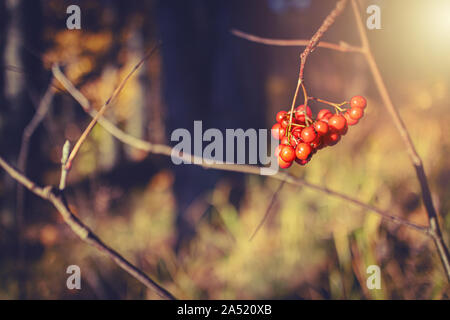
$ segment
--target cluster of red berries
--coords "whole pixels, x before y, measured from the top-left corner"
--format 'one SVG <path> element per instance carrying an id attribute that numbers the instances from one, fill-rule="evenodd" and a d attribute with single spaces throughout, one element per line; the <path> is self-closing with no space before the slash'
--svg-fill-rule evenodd
<path id="1" fill-rule="evenodd" d="M 319 150 L 327 146 L 332 146 L 339 142 L 342 136 L 346 134 L 349 126 L 356 125 L 363 116 L 366 105 L 366 99 L 361 96 L 353 96 L 349 103 L 351 108 L 343 109 L 336 106 L 336 114 L 327 109 L 320 110 L 315 119 L 312 119 L 312 111 L 308 106 L 302 105 L 296 108 L 291 116 L 290 112 L 283 111 L 279 111 L 276 116 L 276 122 L 272 128 L 272 135 L 277 139 L 281 140 L 279 145 L 275 151 L 280 168 L 289 168 L 294 161 L 301 165 L 305 165 L 310 161 L 312 156 Z"/>

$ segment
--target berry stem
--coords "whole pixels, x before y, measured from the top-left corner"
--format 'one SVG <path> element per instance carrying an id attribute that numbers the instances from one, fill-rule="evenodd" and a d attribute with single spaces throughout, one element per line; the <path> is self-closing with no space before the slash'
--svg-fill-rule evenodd
<path id="1" fill-rule="evenodd" d="M 297 83 L 296 89 L 294 95 L 291 107 L 289 114 L 290 114 L 289 119 L 289 124 L 287 132 L 287 136 L 290 142 L 291 127 L 292 125 L 292 119 L 294 111 L 295 104 L 297 99 L 299 90 L 301 85 L 302 85 L 302 79 L 303 78 L 299 77 Z"/>
<path id="2" fill-rule="evenodd" d="M 322 99 L 313 97 L 309 97 L 310 100 L 318 101 L 319 102 L 329 105 L 333 107 L 340 112 L 342 112 L 346 110 L 346 109 L 340 107 L 349 103 L 350 102 L 346 101 L 340 103 L 336 103 L 332 102 Z"/>
<path id="3" fill-rule="evenodd" d="M 304 97 L 304 108 L 303 112 L 302 112 L 305 118 L 306 127 L 307 126 L 309 126 L 312 121 L 308 116 L 307 113 L 307 108 L 308 96 L 305 85 L 303 83 L 301 84 Z"/>
<path id="4" fill-rule="evenodd" d="M 292 115 L 297 98 L 300 86 L 302 85 L 304 76 L 304 71 L 306 60 L 309 55 L 317 46 L 321 39 L 324 34 L 334 22 L 337 17 L 342 13 L 348 0 L 339 0 L 335 7 L 325 19 L 319 28 L 312 37 L 309 42 L 300 56 L 300 67 L 298 79 L 296 88 L 291 108 L 287 137 L 290 138 L 290 131 L 292 123 Z M 307 113 L 305 109 L 305 122 L 308 123 Z M 305 107 L 306 110 L 306 104 Z"/>

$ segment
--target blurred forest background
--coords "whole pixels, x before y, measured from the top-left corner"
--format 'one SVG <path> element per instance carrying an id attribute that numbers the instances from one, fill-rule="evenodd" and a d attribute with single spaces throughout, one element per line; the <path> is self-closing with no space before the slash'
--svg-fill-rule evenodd
<path id="1" fill-rule="evenodd" d="M 378 216 L 316 191 L 285 185 L 278 197 L 267 222 L 252 241 L 248 240 L 263 216 L 280 182 L 269 178 L 173 165 L 170 158 L 143 153 L 123 145 L 97 125 L 81 150 L 68 179 L 67 196 L 72 208 L 104 241 L 162 284 L 178 298 L 241 299 L 449 299 L 449 286 L 432 242 L 416 231 L 383 222 Z M 0 154 L 17 167 L 23 132 L 51 83 L 51 66 L 58 61 L 66 74 L 96 108 L 102 105 L 120 81 L 155 43 L 162 41 L 160 48 L 128 83 L 106 116 L 128 133 L 151 142 L 170 144 L 170 133 L 177 128 L 193 129 L 193 120 L 203 120 L 203 128 L 271 128 L 276 112 L 290 105 L 298 74 L 300 47 L 270 47 L 240 39 L 229 32 L 233 28 L 270 38 L 309 39 L 336 3 L 328 0 L 259 0 L 125 1 L 1 0 L 0 5 Z M 450 137 L 448 133 L 450 69 L 450 7 L 448 1 L 361 0 L 362 9 L 373 3 L 381 7 L 383 29 L 369 31 L 371 45 L 394 102 L 405 121 L 424 163 L 447 242 L 450 231 Z M 382 104 L 363 56 L 318 48 L 308 59 L 305 76 L 310 94 L 340 102 L 360 93 L 368 98 L 367 116 L 335 146 L 318 153 L 307 167 L 294 166 L 290 171 L 297 176 L 340 191 L 419 224 L 428 224 L 414 171 L 400 137 Z M 28 192 L 21 193 L 16 183 L 0 170 L 0 299 L 151 299 L 157 297 L 104 256 L 75 237 L 52 206 Z M 25 173 L 40 184 L 59 184 L 61 148 L 67 138 L 74 143 L 91 119 L 65 90 L 57 90 L 45 118 L 31 138 Z M 360 45 L 352 12 L 348 6 L 323 40 Z M 82 290 L 66 289 L 66 267 L 75 264 L 82 268 Z M 381 266 L 382 290 L 366 289 L 366 267 L 375 264 Z M 81 30 L 66 29 L 66 8 L 73 3 L 81 7 Z"/>

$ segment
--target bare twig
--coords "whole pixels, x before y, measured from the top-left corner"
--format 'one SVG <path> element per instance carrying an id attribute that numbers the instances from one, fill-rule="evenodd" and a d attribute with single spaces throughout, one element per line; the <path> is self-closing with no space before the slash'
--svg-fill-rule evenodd
<path id="1" fill-rule="evenodd" d="M 149 152 L 151 152 L 153 148 L 157 151 L 160 149 L 165 150 L 168 148 L 162 148 L 162 146 L 155 146 L 148 142 L 134 137 L 124 132 L 107 119 L 103 117 L 97 117 L 97 112 L 91 106 L 89 101 L 71 82 L 61 71 L 58 65 L 53 65 L 52 71 L 54 76 L 62 85 L 73 98 L 79 103 L 86 113 L 87 113 L 93 118 L 98 118 L 98 123 L 112 135 L 124 143 L 135 147 L 135 148 Z"/>
<path id="2" fill-rule="evenodd" d="M 272 196 L 271 200 L 269 204 L 263 217 L 255 230 L 249 239 L 251 242 L 256 235 L 267 219 L 271 212 L 272 208 L 275 203 L 277 198 L 285 183 L 285 181 L 281 181 L 281 182 L 277 189 Z"/>
<path id="3" fill-rule="evenodd" d="M 375 82 L 384 104 L 388 111 L 394 121 L 395 125 L 403 140 L 416 173 L 421 189 L 422 197 L 426 210 L 428 216 L 430 233 L 438 250 L 439 255 L 445 270 L 448 279 L 450 282 L 450 256 L 449 251 L 444 241 L 438 219 L 438 216 L 433 203 L 427 179 L 421 159 L 417 152 L 407 129 L 397 110 L 394 106 L 373 55 L 370 48 L 369 42 L 365 28 L 363 24 L 358 5 L 355 0 L 352 0 L 352 6 L 355 16 L 358 30 L 362 44 L 362 49 L 370 68 Z"/>
<path id="4" fill-rule="evenodd" d="M 283 180 L 292 185 L 303 186 L 327 194 L 327 195 L 336 197 L 346 201 L 346 202 L 367 210 L 371 212 L 375 213 L 385 220 L 392 222 L 398 225 L 409 227 L 426 235 L 430 236 L 428 228 L 415 224 L 396 216 L 392 215 L 387 211 L 380 209 L 365 203 L 352 197 L 337 191 L 330 189 L 326 187 L 316 185 L 288 174 L 279 173 L 275 175 L 269 176 L 279 180 Z"/>
<path id="5" fill-rule="evenodd" d="M 18 167 L 22 172 L 26 172 L 30 139 L 48 112 L 55 92 L 55 82 L 53 77 L 44 95 L 40 101 L 34 114 L 31 120 L 25 128 L 22 137 L 18 159 Z M 16 198 L 16 216 L 15 214 L 16 222 L 16 234 L 18 241 L 18 268 L 19 273 L 23 271 L 25 255 L 23 245 L 24 216 L 25 198 L 25 191 L 22 185 L 18 183 L 17 187 Z M 25 279 L 23 275 L 19 275 L 20 279 L 19 284 L 20 295 L 24 297 L 23 286 L 21 282 Z"/>
<path id="6" fill-rule="evenodd" d="M 0 156 L 0 165 L 11 177 L 38 196 L 45 200 L 49 201 L 58 211 L 66 223 L 79 238 L 89 244 L 95 247 L 100 251 L 108 255 L 114 262 L 144 285 L 155 292 L 164 299 L 176 299 L 173 295 L 154 281 L 143 272 L 128 261 L 117 252 L 108 246 L 96 235 L 77 217 L 72 213 L 63 198 L 61 193 L 49 186 L 45 187 L 40 187 L 10 165 Z"/>
<path id="7" fill-rule="evenodd" d="M 108 107 L 111 103 L 119 94 L 124 87 L 127 82 L 131 77 L 141 66 L 156 50 L 159 46 L 159 42 L 139 61 L 121 82 L 111 95 L 106 101 L 84 131 L 80 137 L 72 150 L 66 163 L 66 169 L 70 170 L 73 161 L 82 145 L 97 122 L 100 117 L 105 113 Z"/>
<path id="8" fill-rule="evenodd" d="M 31 75 L 30 73 L 25 71 L 23 68 L 12 65 L 3 65 L 5 66 L 0 66 L 0 68 L 2 68 L 6 71 L 17 73 L 23 75 Z M 50 85 L 54 88 L 55 91 L 59 91 L 62 92 L 62 90 L 61 89 L 57 87 L 55 83 L 51 83 Z M 40 58 L 40 55 L 39 56 Z"/>
<path id="9" fill-rule="evenodd" d="M 50 109 L 51 103 L 55 93 L 54 85 L 56 80 L 52 79 L 43 97 L 40 101 L 36 111 L 31 121 L 26 127 L 23 132 L 21 144 L 18 159 L 18 167 L 21 172 L 26 172 L 27 163 L 29 147 L 29 143 L 32 136 Z M 22 217 L 23 211 L 23 188 L 19 184 L 17 194 L 17 215 Z"/>
<path id="10" fill-rule="evenodd" d="M 303 79 L 303 74 L 306 60 L 309 55 L 316 47 L 319 43 L 320 40 L 324 34 L 335 21 L 335 20 L 343 11 L 346 5 L 347 0 L 339 0 L 335 7 L 325 19 L 322 24 L 313 36 L 308 44 L 302 53 L 300 57 L 301 59 L 300 66 L 299 79 Z"/>
<path id="11" fill-rule="evenodd" d="M 247 33 L 237 29 L 232 29 L 231 33 L 238 37 L 245 39 L 252 42 L 273 46 L 307 46 L 311 40 L 301 39 L 278 39 L 266 38 Z M 353 46 L 342 41 L 338 44 L 322 41 L 317 43 L 317 47 L 325 48 L 337 51 L 344 52 L 357 52 L 362 53 L 362 49 L 359 47 Z"/>

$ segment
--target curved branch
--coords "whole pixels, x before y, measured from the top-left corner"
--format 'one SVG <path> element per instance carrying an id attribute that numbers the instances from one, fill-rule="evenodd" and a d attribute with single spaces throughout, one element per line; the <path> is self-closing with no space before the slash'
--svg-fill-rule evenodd
<path id="1" fill-rule="evenodd" d="M 335 7 L 325 19 L 322 24 L 313 36 L 308 44 L 302 53 L 300 59 L 301 57 L 299 78 L 301 83 L 303 77 L 303 73 L 307 57 L 308 57 L 310 53 L 314 51 L 323 35 L 335 21 L 338 16 L 342 13 L 347 3 L 347 0 L 339 0 Z"/>
<path id="2" fill-rule="evenodd" d="M 276 202 L 278 197 L 278 195 L 281 191 L 286 182 L 284 179 L 280 184 L 277 189 L 272 196 L 271 200 L 268 207 L 267 208 L 263 217 L 260 221 L 256 228 L 249 239 L 249 241 L 252 241 L 253 239 L 264 224 L 265 222 L 268 218 L 271 212 L 272 208 Z"/>
<path id="3" fill-rule="evenodd" d="M 430 233 L 438 250 L 439 255 L 445 270 L 448 279 L 450 282 L 450 256 L 449 251 L 443 239 L 441 229 L 439 225 L 438 216 L 433 203 L 427 179 L 422 161 L 416 150 L 408 131 L 398 111 L 394 106 L 373 55 L 371 51 L 366 31 L 362 21 L 358 6 L 355 0 L 352 0 L 352 6 L 362 44 L 362 48 L 377 87 L 383 101 L 383 103 L 394 121 L 395 125 L 403 140 L 416 173 L 421 189 L 422 197 L 426 210 L 428 216 Z"/>
<path id="4" fill-rule="evenodd" d="M 253 42 L 273 46 L 307 46 L 311 40 L 301 39 L 278 39 L 266 38 L 258 36 L 236 29 L 232 29 L 231 33 L 236 36 L 247 40 Z M 342 41 L 338 44 L 322 41 L 317 44 L 317 47 L 325 48 L 337 51 L 344 52 L 357 52 L 362 53 L 362 48 L 350 45 Z"/>
<path id="5" fill-rule="evenodd" d="M 56 80 L 52 77 L 49 85 L 44 95 L 40 101 L 34 114 L 31 120 L 24 129 L 21 140 L 20 149 L 18 157 L 17 165 L 20 171 L 26 173 L 27 169 L 27 162 L 31 137 L 44 119 L 50 108 L 56 90 L 55 85 Z M 24 266 L 25 254 L 23 241 L 24 219 L 25 195 L 25 188 L 20 184 L 17 185 L 16 200 L 16 228 L 18 243 L 18 262 L 17 269 L 22 273 Z M 23 290 L 22 278 L 19 281 L 19 291 Z"/>
<path id="6" fill-rule="evenodd" d="M 58 211 L 66 223 L 79 238 L 89 244 L 95 247 L 100 251 L 108 255 L 114 262 L 144 285 L 155 292 L 164 299 L 169 299 L 174 300 L 175 298 L 172 294 L 158 284 L 143 272 L 128 261 L 117 252 L 107 245 L 97 236 L 77 217 L 71 212 L 65 200 L 60 192 L 55 192 L 52 187 L 48 186 L 43 188 L 33 182 L 6 162 L 1 156 L 0 158 L 0 166 L 14 179 L 35 194 L 45 200 L 49 201 Z"/>
<path id="7" fill-rule="evenodd" d="M 156 50 L 159 46 L 159 42 L 139 61 L 121 82 L 111 95 L 101 107 L 96 115 L 91 121 L 79 138 L 71 152 L 67 160 L 66 165 L 66 169 L 70 170 L 73 161 L 82 145 L 96 124 L 99 118 L 104 114 L 111 103 L 119 94 L 133 74 L 137 71 L 140 67 Z"/>

